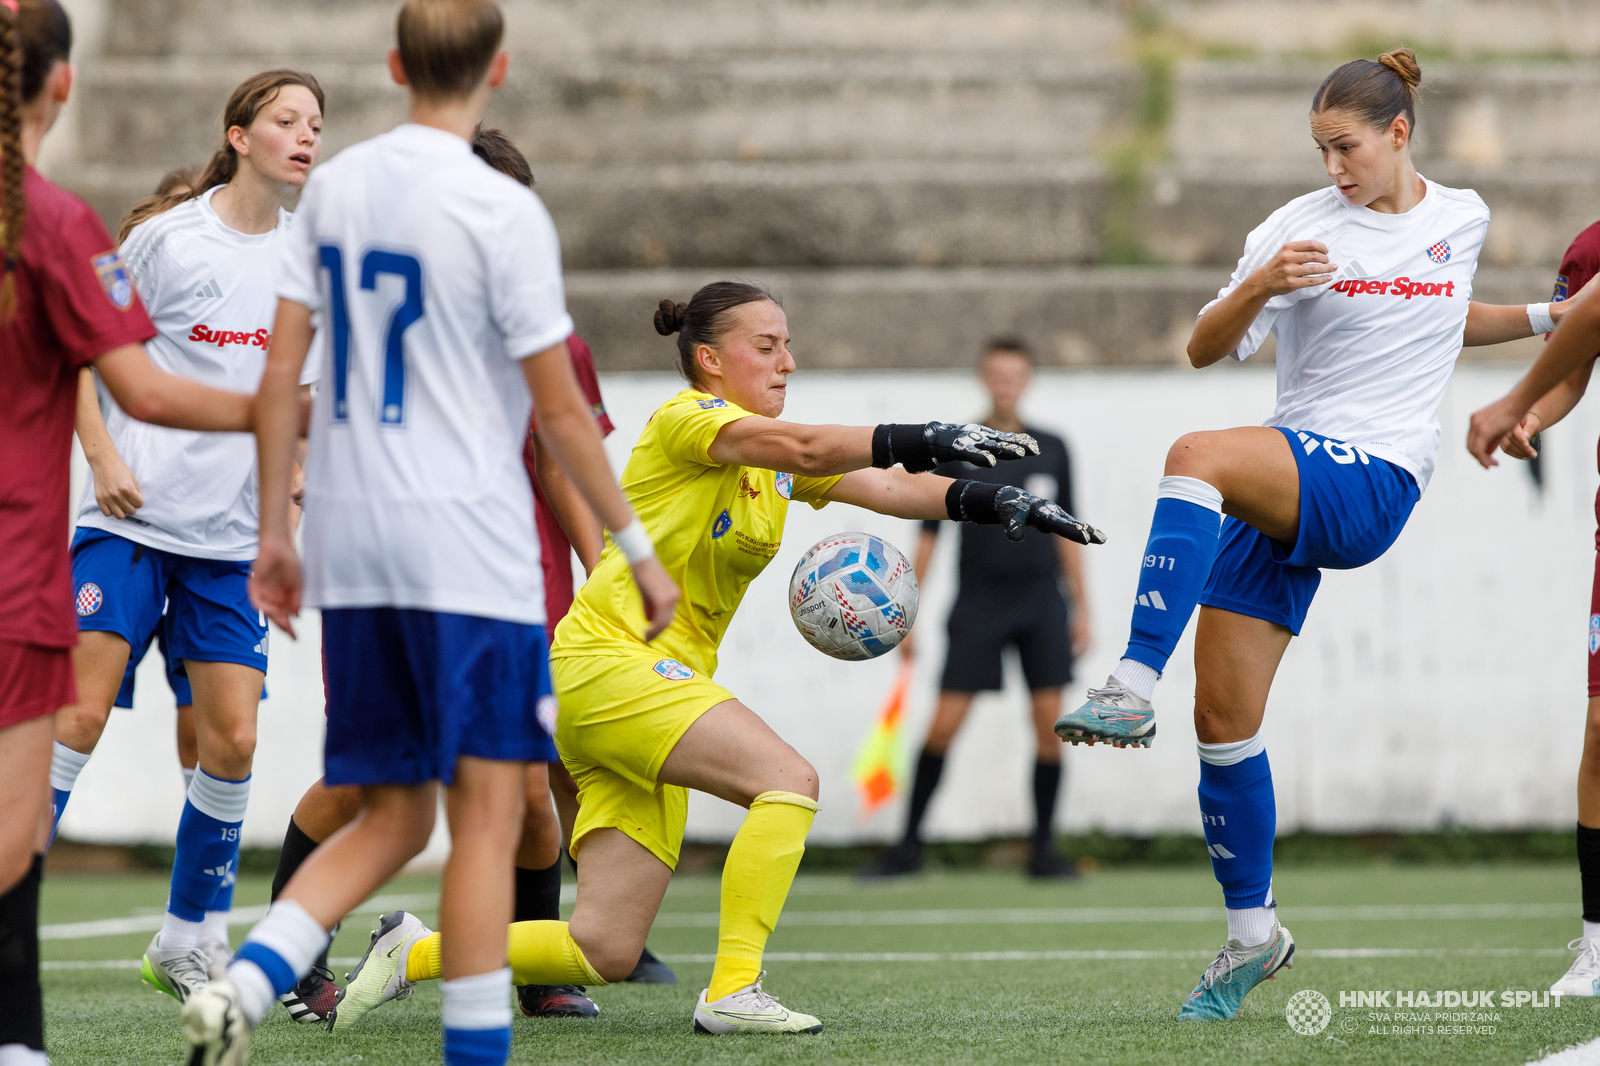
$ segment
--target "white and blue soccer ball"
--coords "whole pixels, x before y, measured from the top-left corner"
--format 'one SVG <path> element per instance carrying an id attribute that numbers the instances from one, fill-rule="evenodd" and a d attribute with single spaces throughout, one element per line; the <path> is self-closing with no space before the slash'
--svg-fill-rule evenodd
<path id="1" fill-rule="evenodd" d="M 917 614 L 919 595 L 917 578 L 908 560 L 894 545 L 872 534 L 848 532 L 827 537 L 810 548 L 799 561 L 791 578 L 789 597 L 791 616 L 804 639 L 820 651 L 837 659 L 859 661 L 883 655 L 898 645 L 911 628 Z"/>

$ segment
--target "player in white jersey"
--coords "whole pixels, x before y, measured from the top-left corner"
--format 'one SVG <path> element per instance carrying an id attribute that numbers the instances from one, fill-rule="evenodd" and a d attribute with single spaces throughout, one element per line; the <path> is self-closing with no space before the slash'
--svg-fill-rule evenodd
<path id="1" fill-rule="evenodd" d="M 79 700 L 59 713 L 51 771 L 56 821 L 102 733 L 134 649 L 141 655 L 160 626 L 166 653 L 193 690 L 199 760 L 180 819 L 167 914 L 143 961 L 144 980 L 181 1000 L 206 979 L 208 964 L 227 952 L 227 927 L 243 816 L 249 792 L 257 713 L 267 662 L 267 621 L 249 602 L 247 585 L 259 513 L 253 442 L 243 434 L 199 433 L 162 428 L 132 419 L 83 371 L 77 427 L 92 465 L 73 543 L 73 573 L 81 641 L 73 655 Z M 159 334 L 148 346 L 152 361 L 163 370 L 227 389 L 251 393 L 259 383 L 276 305 L 274 280 L 291 217 L 284 206 L 301 188 L 320 151 L 322 91 L 311 76 L 278 69 L 253 76 L 235 89 L 224 110 L 225 142 L 187 194 L 155 196 L 135 207 L 121 255 Z"/>
<path id="2" fill-rule="evenodd" d="M 1446 188 L 1417 175 L 1409 155 L 1419 71 L 1414 54 L 1404 49 L 1337 68 L 1313 98 L 1309 126 L 1333 186 L 1293 200 L 1251 233 L 1234 276 L 1202 313 L 1187 350 L 1196 368 L 1251 355 L 1271 332 L 1276 338 L 1277 407 L 1264 426 L 1187 434 L 1170 450 L 1140 575 L 1128 649 L 1111 678 L 1055 727 L 1066 742 L 1148 746 L 1154 734 L 1153 687 L 1197 605 L 1195 722 L 1201 766 L 1199 800 L 1207 846 L 1228 907 L 1228 939 L 1178 1014 L 1181 1021 L 1234 1018 L 1250 988 L 1290 963 L 1294 939 L 1277 921 L 1271 890 L 1275 798 L 1260 728 L 1270 685 L 1289 640 L 1300 631 L 1323 568 L 1352 569 L 1376 560 L 1398 536 L 1433 471 L 1440 430 L 1435 416 L 1461 345 L 1493 343 L 1533 335 L 1529 309 L 1471 304 L 1472 281 L 1490 215 L 1477 193 Z"/>
<path id="3" fill-rule="evenodd" d="M 312 340 L 312 314 L 320 314 L 323 375 L 312 421 L 305 496 L 305 599 L 322 610 L 328 697 L 326 784 L 362 787 L 362 813 L 307 858 L 227 969 L 187 1001 L 182 1017 L 194 1064 L 242 1063 L 253 1024 L 312 967 L 333 925 L 423 849 L 433 827 L 438 783 L 444 783 L 452 840 L 440 901 L 441 924 L 453 931 L 443 964 L 445 1062 L 502 1063 L 510 1051 L 511 975 L 505 963 L 514 857 L 520 834 L 525 764 L 557 758 L 538 706 L 550 697 L 534 501 L 520 453 L 531 410 L 537 410 L 540 437 L 627 554 L 654 637 L 671 621 L 678 594 L 609 470 L 592 416 L 574 380 L 565 342 L 569 333 L 556 232 L 538 197 L 473 155 L 468 141 L 493 89 L 506 77 L 502 14 L 490 0 L 408 0 L 401 8 L 390 73 L 410 90 L 410 122 L 343 152 L 314 175 L 301 201 L 279 291 L 281 300 L 256 414 L 264 509 L 252 594 L 270 618 L 289 628 L 301 597 L 301 570 L 283 520 L 295 434 L 294 387 Z"/>

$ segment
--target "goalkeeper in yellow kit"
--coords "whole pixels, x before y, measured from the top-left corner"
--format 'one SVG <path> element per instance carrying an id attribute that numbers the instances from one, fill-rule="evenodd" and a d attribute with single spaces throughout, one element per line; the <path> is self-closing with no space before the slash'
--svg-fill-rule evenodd
<path id="1" fill-rule="evenodd" d="M 561 709 L 554 734 L 563 760 L 579 786 L 580 807 L 570 846 L 578 865 L 578 892 L 571 921 L 521 922 L 510 927 L 508 956 L 516 984 L 595 985 L 626 978 L 636 964 L 679 855 L 691 787 L 749 809 L 724 864 L 718 947 L 712 976 L 694 1011 L 695 1029 L 708 1033 L 821 1031 L 819 1019 L 785 1008 L 761 988 L 762 955 L 792 883 L 817 806 L 818 777 L 810 764 L 713 678 L 719 644 L 748 585 L 778 552 L 788 502 L 846 502 L 907 519 L 931 518 L 1002 524 L 1019 540 L 1024 524 L 1090 544 L 1105 538 L 1051 502 L 1016 488 L 924 474 L 940 461 L 959 459 L 985 465 L 1038 452 L 1033 438 L 972 425 L 809 426 L 781 421 L 787 377 L 794 369 L 785 314 L 771 295 L 756 285 L 720 281 L 700 289 L 687 305 L 663 300 L 654 318 L 658 333 L 678 336 L 679 368 L 691 385 L 655 411 L 624 470 L 622 484 L 652 542 L 611 544 L 556 632 L 550 662 Z M 337 1007 L 341 1029 L 384 1001 L 408 995 L 412 982 L 440 977 L 440 937 L 403 911 L 385 917 Z M 627 562 L 653 550 L 684 593 L 675 620 L 655 642 L 645 642 L 645 616 Z"/>

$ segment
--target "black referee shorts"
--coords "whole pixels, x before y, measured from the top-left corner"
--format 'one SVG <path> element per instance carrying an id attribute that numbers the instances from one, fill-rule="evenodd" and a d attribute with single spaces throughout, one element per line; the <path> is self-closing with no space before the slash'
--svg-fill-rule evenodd
<path id="1" fill-rule="evenodd" d="M 1066 603 L 1058 588 L 1052 584 L 1018 594 L 1008 589 L 1005 594 L 960 592 L 947 624 L 949 641 L 940 690 L 969 693 L 1002 689 L 1002 653 L 1008 645 L 1018 649 L 1022 670 L 1030 690 L 1060 687 L 1074 680 Z"/>

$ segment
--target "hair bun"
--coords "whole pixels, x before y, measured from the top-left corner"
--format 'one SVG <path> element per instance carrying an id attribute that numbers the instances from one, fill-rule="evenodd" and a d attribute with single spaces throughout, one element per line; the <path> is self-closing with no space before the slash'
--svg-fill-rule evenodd
<path id="1" fill-rule="evenodd" d="M 1395 72 L 1409 88 L 1414 89 L 1419 86 L 1422 79 L 1421 71 L 1415 52 L 1408 48 L 1400 48 L 1379 56 L 1377 62 Z"/>
<path id="2" fill-rule="evenodd" d="M 661 336 L 670 336 L 679 332 L 683 327 L 688 308 L 687 303 L 676 303 L 670 299 L 661 299 L 654 315 L 654 327 Z"/>

